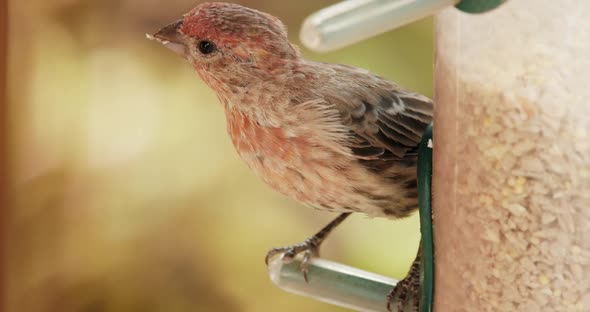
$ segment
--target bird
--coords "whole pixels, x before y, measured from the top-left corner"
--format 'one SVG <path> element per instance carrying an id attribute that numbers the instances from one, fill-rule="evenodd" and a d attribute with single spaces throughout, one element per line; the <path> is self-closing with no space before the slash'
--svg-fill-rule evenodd
<path id="1" fill-rule="evenodd" d="M 254 9 L 232 3 L 204 2 L 148 37 L 158 41 L 189 62 L 203 82 L 214 90 L 225 112 L 227 131 L 239 156 L 258 177 L 273 189 L 309 207 L 339 213 L 338 217 L 317 233 L 299 244 L 270 249 L 265 260 L 281 255 L 285 261 L 303 254 L 302 273 L 307 281 L 309 259 L 319 256 L 319 247 L 331 231 L 353 213 L 392 219 L 404 218 L 418 209 L 417 173 L 417 151 L 423 132 L 432 121 L 433 101 L 427 97 L 411 91 L 366 70 L 348 65 L 319 62 L 304 58 L 298 47 L 289 41 L 286 28 L 278 18 Z M 387 298 L 389 310 L 409 304 L 417 312 L 418 304 L 420 252 L 418 247 L 418 254 L 406 277 L 393 288 Z"/>

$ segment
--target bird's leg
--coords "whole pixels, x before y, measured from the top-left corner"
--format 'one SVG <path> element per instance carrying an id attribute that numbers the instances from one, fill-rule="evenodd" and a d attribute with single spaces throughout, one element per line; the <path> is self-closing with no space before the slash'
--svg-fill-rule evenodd
<path id="1" fill-rule="evenodd" d="M 387 297 L 387 311 L 408 311 L 406 307 L 411 303 L 411 308 L 409 311 L 415 312 L 419 311 L 420 271 L 421 251 L 421 247 L 419 247 L 416 258 L 412 264 L 406 277 L 401 281 L 397 283 Z M 392 309 L 395 305 L 396 310 Z"/>
<path id="2" fill-rule="evenodd" d="M 315 257 L 319 256 L 319 248 L 321 244 L 330 233 L 335 228 L 352 213 L 342 213 L 313 236 L 305 240 L 304 242 L 290 246 L 274 248 L 267 253 L 265 260 L 266 264 L 268 265 L 270 259 L 276 255 L 281 254 L 283 255 L 283 261 L 289 261 L 296 257 L 299 253 L 305 253 L 301 264 L 301 268 L 305 281 L 308 282 L 308 267 L 311 257 Z"/>

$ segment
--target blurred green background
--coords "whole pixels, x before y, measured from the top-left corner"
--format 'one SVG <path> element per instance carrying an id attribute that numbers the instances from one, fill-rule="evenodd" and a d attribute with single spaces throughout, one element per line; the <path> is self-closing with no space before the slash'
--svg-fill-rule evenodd
<path id="1" fill-rule="evenodd" d="M 224 114 L 214 94 L 204 86 L 186 62 L 143 35 L 179 17 L 199 2 L 188 0 L 14 0 L 10 3 L 10 102 L 11 192 L 14 205 L 9 218 L 8 287 L 8 312 L 47 311 L 167 311 L 341 311 L 345 310 L 286 293 L 271 285 L 263 260 L 268 248 L 302 241 L 336 216 L 306 208 L 274 192 L 257 180 L 239 159 L 226 135 Z M 424 20 L 334 53 L 320 55 L 301 49 L 308 58 L 363 67 L 426 95 L 432 96 L 432 20 Z M 323 257 L 393 277 L 403 278 L 414 255 L 419 239 L 417 216 L 399 221 L 371 219 L 359 214 L 341 225 L 323 247 Z M 336 1 L 299 0 L 295 1 L 254 0 L 237 2 L 270 13 L 285 21 L 295 43 L 303 17 Z"/>

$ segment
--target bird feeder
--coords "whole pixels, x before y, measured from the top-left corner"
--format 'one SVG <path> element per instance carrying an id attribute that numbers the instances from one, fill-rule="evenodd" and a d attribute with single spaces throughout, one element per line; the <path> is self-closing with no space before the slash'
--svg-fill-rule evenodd
<path id="1" fill-rule="evenodd" d="M 466 14 L 454 9 L 445 9 L 436 15 L 435 110 L 433 194 L 434 245 L 436 263 L 434 308 L 439 311 L 590 311 L 590 87 L 590 2 L 571 0 L 554 1 L 512 0 L 485 14 Z"/>

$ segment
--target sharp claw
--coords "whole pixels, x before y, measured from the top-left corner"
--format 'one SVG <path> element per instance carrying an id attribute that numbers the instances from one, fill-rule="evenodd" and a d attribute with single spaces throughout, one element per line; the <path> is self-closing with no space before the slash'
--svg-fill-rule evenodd
<path id="1" fill-rule="evenodd" d="M 273 249 L 271 249 L 266 255 L 265 260 L 265 264 L 268 266 L 270 259 L 274 257 L 275 256 L 280 253 L 280 250 L 279 250 L 275 248 Z"/>
<path id="2" fill-rule="evenodd" d="M 308 240 L 300 244 L 288 247 L 274 248 L 270 250 L 267 254 L 265 258 L 265 262 L 268 267 L 269 260 L 278 254 L 281 254 L 281 259 L 284 263 L 288 263 L 294 260 L 298 254 L 303 253 L 303 258 L 301 264 L 301 271 L 306 282 L 309 283 L 308 272 L 309 272 L 308 268 L 311 258 L 315 256 L 319 256 L 318 245 L 314 240 Z"/>
<path id="3" fill-rule="evenodd" d="M 309 262 L 311 258 L 311 252 L 308 248 L 305 253 L 301 265 L 301 270 L 303 274 L 305 282 L 308 283 L 309 283 L 308 275 L 309 267 Z"/>
<path id="4" fill-rule="evenodd" d="M 265 259 L 265 264 L 268 266 L 270 258 L 272 258 L 273 255 L 274 257 L 274 254 L 272 254 L 272 251 L 269 251 L 266 256 Z"/>
<path id="5" fill-rule="evenodd" d="M 307 283 L 309 283 L 308 273 L 308 269 L 306 268 L 304 269 L 302 269 L 302 273 L 305 281 Z"/>

